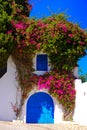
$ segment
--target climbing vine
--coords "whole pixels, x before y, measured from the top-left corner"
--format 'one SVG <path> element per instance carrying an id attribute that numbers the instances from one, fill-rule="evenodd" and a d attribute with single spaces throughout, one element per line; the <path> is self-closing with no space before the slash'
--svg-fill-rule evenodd
<path id="1" fill-rule="evenodd" d="M 48 90 L 51 95 L 55 96 L 58 100 L 63 106 L 65 110 L 65 111 L 69 111 L 69 112 L 73 110 L 75 103 L 75 97 L 74 78 L 72 74 L 72 71 L 78 60 L 80 58 L 86 54 L 85 50 L 87 49 L 87 32 L 80 28 L 78 25 L 68 21 L 65 14 L 60 13 L 62 14 L 55 15 L 41 19 L 32 19 L 28 18 L 27 13 L 31 8 L 31 6 L 23 11 L 20 1 L 16 1 L 19 3 L 13 2 L 12 1 L 10 7 L 13 12 L 9 20 L 7 14 L 4 19 L 8 19 L 9 23 L 8 21 L 9 28 L 8 29 L 5 23 L 4 32 L 0 34 L 0 52 L 6 53 L 6 57 L 3 61 L 3 62 L 12 54 L 13 59 L 16 65 L 18 73 L 18 75 L 17 79 L 21 87 L 22 91 L 22 100 L 21 107 L 23 104 L 25 99 L 27 98 L 28 94 L 34 86 L 34 85 L 38 86 L 38 89 L 42 89 L 44 88 Z M 38 76 L 34 74 L 33 75 L 34 69 L 32 68 L 33 64 L 33 59 L 36 53 L 40 53 L 38 52 L 44 52 L 49 55 L 50 62 L 52 66 L 52 70 L 48 73 L 48 71 L 45 75 L 41 76 Z M 20 6 L 16 7 L 18 3 Z M 28 3 L 27 6 L 25 7 L 28 7 Z"/>
<path id="2" fill-rule="evenodd" d="M 29 91 L 31 91 L 35 85 L 38 86 L 38 89 L 42 89 L 44 88 L 48 90 L 51 95 L 55 96 L 62 105 L 65 110 L 65 111 L 69 111 L 69 112 L 73 110 L 75 106 L 75 97 L 74 78 L 72 72 L 72 71 L 76 64 L 79 58 L 85 55 L 85 51 L 87 47 L 87 33 L 83 30 L 77 25 L 67 21 L 67 20 L 64 14 L 58 14 L 60 15 L 53 16 L 46 18 L 38 20 L 32 19 L 27 20 L 27 22 L 16 22 L 18 23 L 13 22 L 12 24 L 14 28 L 14 33 L 16 29 L 17 36 L 15 38 L 17 45 L 16 43 L 16 48 L 13 54 L 18 71 L 18 79 L 23 91 L 22 97 L 25 99 L 27 98 Z M 48 71 L 45 75 L 41 76 L 34 75 L 33 72 L 34 71 L 32 67 L 33 65 L 33 59 L 35 56 L 35 54 L 41 52 L 41 51 L 46 53 L 49 57 L 51 65 L 52 65 L 52 69 L 48 74 Z"/>

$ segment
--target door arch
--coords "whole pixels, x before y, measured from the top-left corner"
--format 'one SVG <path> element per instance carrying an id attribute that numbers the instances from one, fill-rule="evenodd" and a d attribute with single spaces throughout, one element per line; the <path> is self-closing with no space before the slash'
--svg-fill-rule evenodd
<path id="1" fill-rule="evenodd" d="M 54 123 L 54 104 L 52 99 L 50 95 L 44 92 L 38 92 L 30 96 L 29 100 L 28 98 L 26 109 L 27 109 L 26 112 L 26 122 L 29 123 Z"/>

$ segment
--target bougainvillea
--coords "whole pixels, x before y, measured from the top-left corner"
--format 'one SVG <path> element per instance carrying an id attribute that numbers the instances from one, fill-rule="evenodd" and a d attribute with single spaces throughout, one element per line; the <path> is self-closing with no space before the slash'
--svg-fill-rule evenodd
<path id="1" fill-rule="evenodd" d="M 8 14 L 12 17 L 7 16 L 9 15 L 4 15 L 6 13 L 6 10 L 4 9 L 5 10 L 4 14 L 2 10 L 0 10 L 1 13 L 0 16 L 3 15 L 3 21 L 7 23 L 3 27 L 3 31 L 1 30 L 3 33 L 0 34 L 0 51 L 5 52 L 10 52 L 10 53 L 6 53 L 7 59 L 11 53 L 18 71 L 18 75 L 17 80 L 18 80 L 22 90 L 22 104 L 23 106 L 24 99 L 27 98 L 29 92 L 34 86 L 34 85 L 38 86 L 38 89 L 43 89 L 43 88 L 47 89 L 49 93 L 57 98 L 58 100 L 63 106 L 66 111 L 71 111 L 74 107 L 75 99 L 74 78 L 72 74 L 72 71 L 78 60 L 78 59 L 86 54 L 85 51 L 87 48 L 87 32 L 81 29 L 78 25 L 71 22 L 68 22 L 65 15 L 63 14 L 53 15 L 53 16 L 41 19 L 32 19 L 28 18 L 28 10 L 32 7 L 27 5 L 29 4 L 25 2 L 15 1 L 9 0 L 9 2 L 6 2 L 2 4 L 8 5 L 12 11 L 8 12 L 7 14 L 12 12 L 12 14 Z M 40 76 L 34 75 L 32 72 L 34 71 L 32 67 L 33 63 L 34 62 L 32 62 L 34 55 L 39 52 L 44 52 L 48 54 L 52 68 L 51 72 L 44 74 L 46 75 Z M 22 4 L 27 4 L 26 8 L 22 8 Z M 0 22 L 0 26 L 4 25 L 3 22 Z M 3 5 L 0 9 L 4 7 Z"/>
<path id="2" fill-rule="evenodd" d="M 31 4 L 30 6 L 26 0 L 26 2 L 24 1 L 22 2 L 21 0 L 20 2 L 17 0 L 18 1 L 14 0 L 7 0 L 9 1 L 4 0 L 0 0 L 0 28 L 1 26 L 0 31 L 0 67 L 4 67 L 6 64 L 8 58 L 11 54 L 14 49 L 16 43 L 15 38 L 16 34 L 17 35 L 16 31 L 15 34 L 13 30 L 14 30 L 12 23 L 12 21 L 16 22 L 20 23 L 18 22 L 22 19 L 24 19 L 24 18 L 29 12 L 31 8 Z M 25 7 L 22 6 L 26 5 L 25 6 Z"/>
<path id="3" fill-rule="evenodd" d="M 58 100 L 62 105 L 65 110 L 65 111 L 69 111 L 69 112 L 73 110 L 75 105 L 75 97 L 74 78 L 72 72 L 73 69 L 77 62 L 79 58 L 85 55 L 85 50 L 87 47 L 87 33 L 83 30 L 77 25 L 67 21 L 65 15 L 63 14 L 58 14 L 60 15 L 53 16 L 46 18 L 37 20 L 33 19 L 29 19 L 23 20 L 16 22 L 12 21 L 13 31 L 14 35 L 16 33 L 15 37 L 14 38 L 16 42 L 16 48 L 14 51 L 13 56 L 16 61 L 18 72 L 19 82 L 22 87 L 23 92 L 22 96 L 24 100 L 28 96 L 28 92 L 34 87 L 32 86 L 38 86 L 38 89 L 43 89 L 43 88 L 47 89 L 49 93 L 57 98 Z M 51 72 L 46 74 L 42 76 L 33 75 L 32 72 L 33 72 L 32 65 L 33 65 L 32 60 L 36 53 L 41 52 L 41 51 L 47 53 L 49 57 L 52 68 Z M 29 57 L 32 59 L 28 60 L 28 58 Z M 19 59 L 18 56 L 15 55 L 19 55 Z"/>
<path id="4" fill-rule="evenodd" d="M 48 73 L 43 76 L 40 76 L 38 82 L 38 88 L 41 89 L 47 89 L 51 95 L 54 95 L 52 96 L 57 97 L 58 101 L 61 103 L 62 103 L 64 109 L 70 111 L 73 109 L 75 104 L 74 105 L 75 101 L 75 95 L 76 91 L 75 93 L 74 82 L 74 78 L 72 74 L 70 73 L 68 74 L 65 72 L 61 74 L 57 72 L 53 71 L 55 72 L 50 72 L 50 74 Z"/>
<path id="5" fill-rule="evenodd" d="M 59 14 L 60 15 L 46 18 L 39 20 L 30 19 L 25 23 L 21 21 L 16 23 L 14 21 L 12 24 L 15 29 L 16 27 L 16 31 L 17 35 L 16 34 L 15 39 L 17 42 L 17 47 L 21 49 L 20 50 L 24 51 L 24 50 L 26 51 L 26 48 L 30 48 L 28 49 L 27 50 L 29 52 L 42 51 L 47 53 L 49 56 L 51 63 L 54 67 L 54 69 L 61 70 L 61 71 L 64 70 L 71 71 L 76 64 L 78 59 L 83 56 L 85 55 L 85 50 L 87 46 L 87 33 L 83 30 L 77 25 L 67 21 L 64 16 L 65 15 Z"/>

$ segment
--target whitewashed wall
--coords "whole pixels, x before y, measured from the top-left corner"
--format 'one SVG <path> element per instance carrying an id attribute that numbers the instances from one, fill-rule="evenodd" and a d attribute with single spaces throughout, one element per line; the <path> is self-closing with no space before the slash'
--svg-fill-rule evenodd
<path id="1" fill-rule="evenodd" d="M 76 79 L 75 82 L 76 96 L 75 104 L 75 108 L 74 112 L 73 119 L 75 122 L 83 125 L 87 125 L 87 82 L 81 83 L 83 82 L 79 79 Z"/>
<path id="2" fill-rule="evenodd" d="M 11 104 L 15 105 L 17 96 L 18 95 L 17 90 L 18 90 L 17 87 L 18 89 L 18 84 L 16 80 L 16 69 L 15 65 L 12 60 L 11 57 L 8 59 L 7 68 L 7 73 L 5 73 L 5 74 L 0 80 L 0 120 L 4 120 L 11 121 L 14 119 L 16 119 L 16 116 L 14 112 Z M 18 103 L 20 99 L 20 98 L 19 96 Z"/>
<path id="3" fill-rule="evenodd" d="M 5 120 L 7 121 L 11 121 L 16 119 L 16 116 L 14 111 L 13 110 L 11 103 L 14 105 L 16 104 L 17 107 L 19 107 L 21 98 L 21 90 L 19 88 L 18 84 L 16 80 L 16 67 L 11 58 L 11 56 L 8 60 L 7 67 L 7 73 L 5 73 L 5 74 L 0 80 L 0 120 L 5 121 Z M 78 123 L 87 125 L 87 82 L 83 83 L 82 83 L 80 79 L 76 79 L 75 82 L 76 95 L 75 108 L 73 118 L 74 121 Z M 54 110 L 55 114 L 54 112 L 54 122 L 57 123 L 62 121 L 63 119 L 63 110 L 61 106 L 62 105 L 59 105 L 57 101 L 53 97 L 53 101 L 55 105 L 53 106 L 55 107 Z M 21 112 L 20 119 L 24 120 L 25 122 L 26 116 L 26 104 L 28 99 L 27 98 Z M 37 92 L 37 90 L 35 87 L 34 91 L 33 89 L 29 95 L 30 96 L 36 92 Z M 34 67 L 35 65 L 35 60 L 34 62 Z M 44 90 L 41 91 L 45 92 Z M 49 69 L 50 71 L 50 68 Z"/>
<path id="4" fill-rule="evenodd" d="M 16 73 L 16 67 L 14 63 L 11 58 L 11 56 L 8 60 L 7 67 L 7 73 L 5 73 L 5 74 L 0 80 L 0 120 L 5 121 L 5 120 L 8 121 L 16 120 L 16 116 L 11 104 L 16 105 L 18 107 L 20 106 L 21 94 L 21 90 L 20 90 L 16 79 L 17 73 L 16 75 L 17 71 Z M 63 119 L 63 110 L 60 104 L 57 104 L 59 103 L 55 100 L 57 99 L 53 99 L 54 105 L 54 122 L 57 123 L 62 121 Z M 26 120 L 26 104 L 28 99 L 26 99 L 25 103 L 22 109 L 20 117 L 19 117 L 20 119 L 25 121 L 26 123 L 25 118 Z M 36 88 L 35 89 L 30 92 L 32 93 L 30 93 L 28 98 L 33 94 L 38 91 Z M 34 59 L 33 63 L 34 61 L 34 68 L 36 63 Z M 35 71 L 36 74 L 39 72 Z M 44 92 L 47 92 L 43 90 L 41 90 Z M 49 66 L 48 71 L 50 68 Z M 43 70 L 42 75 L 44 72 Z M 41 72 L 38 73 L 41 74 Z"/>
<path id="5" fill-rule="evenodd" d="M 54 123 L 58 123 L 62 121 L 63 121 L 63 109 L 61 105 L 57 102 L 55 98 L 52 98 L 54 103 Z M 37 92 L 39 92 L 37 89 L 37 87 L 34 87 L 34 90 L 31 91 L 29 95 L 28 99 L 26 99 L 25 103 L 22 109 L 22 113 L 21 114 L 20 119 L 24 120 L 25 123 L 26 121 L 26 107 L 27 101 L 31 95 Z M 38 54 L 46 54 L 42 52 L 39 53 L 37 53 L 33 59 L 33 67 L 35 71 L 34 70 L 34 74 L 41 75 L 45 74 L 47 72 L 45 71 L 38 71 L 36 70 L 36 66 L 37 62 L 36 64 L 36 58 Z M 52 67 L 50 63 L 49 57 L 48 60 L 48 73 Z M 41 90 L 39 91 L 45 92 L 49 94 L 46 90 Z"/>

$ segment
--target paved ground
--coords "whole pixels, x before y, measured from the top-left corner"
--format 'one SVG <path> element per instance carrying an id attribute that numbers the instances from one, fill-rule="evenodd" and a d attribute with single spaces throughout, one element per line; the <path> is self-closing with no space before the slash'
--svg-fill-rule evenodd
<path id="1" fill-rule="evenodd" d="M 4 122 L 0 121 L 0 130 L 87 130 L 87 126 L 83 126 L 70 122 L 64 122 L 57 124 L 50 124 L 52 125 L 48 124 L 42 124 L 44 125 L 40 124 L 27 124 L 15 122 L 16 123 L 12 122 Z"/>

